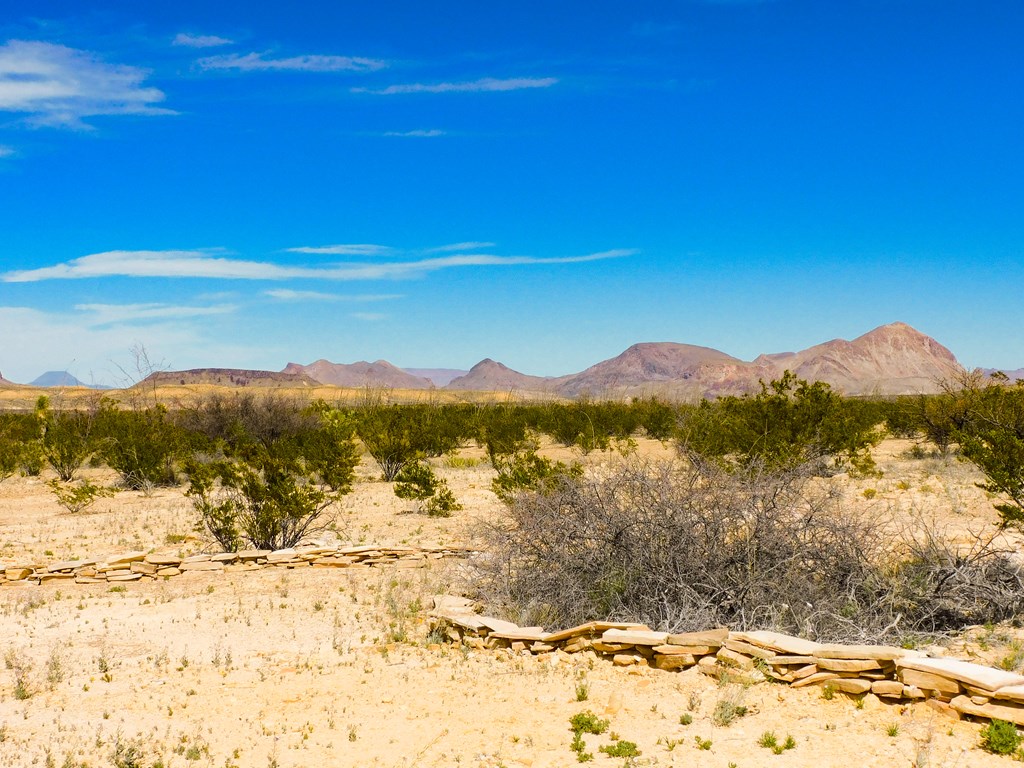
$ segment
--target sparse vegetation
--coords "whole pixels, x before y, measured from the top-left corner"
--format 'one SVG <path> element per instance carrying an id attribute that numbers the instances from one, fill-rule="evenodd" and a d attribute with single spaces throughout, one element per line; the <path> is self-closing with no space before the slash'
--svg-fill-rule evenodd
<path id="1" fill-rule="evenodd" d="M 60 506 L 72 514 L 77 514 L 84 511 L 90 507 L 100 498 L 108 498 L 114 496 L 114 490 L 103 486 L 96 485 L 85 479 L 80 480 L 74 483 L 65 483 L 58 479 L 50 479 L 47 483 Z"/>
<path id="2" fill-rule="evenodd" d="M 680 451 L 693 462 L 713 462 L 730 472 L 755 468 L 759 471 L 785 471 L 808 466 L 816 473 L 839 471 L 845 468 L 864 474 L 876 471 L 868 449 L 882 438 L 882 431 L 877 428 L 883 416 L 874 409 L 860 407 L 853 401 L 843 399 L 825 383 L 800 380 L 787 370 L 779 380 L 761 384 L 761 391 L 754 395 L 721 398 L 713 402 L 707 400 L 684 414 L 680 430 Z"/>
<path id="3" fill-rule="evenodd" d="M 981 732 L 981 746 L 986 750 L 995 754 L 1006 755 L 1014 754 L 1020 749 L 1022 740 L 1016 726 L 1012 723 L 994 718 Z"/>
<path id="4" fill-rule="evenodd" d="M 967 551 L 927 527 L 911 531 L 899 542 L 877 520 L 848 514 L 820 484 L 812 482 L 813 466 L 770 472 L 759 466 L 725 471 L 712 464 L 656 465 L 628 461 L 600 476 L 566 477 L 540 491 L 522 491 L 511 500 L 508 518 L 491 523 L 484 532 L 491 556 L 478 564 L 482 585 L 492 606 L 540 624 L 570 626 L 596 618 L 638 621 L 679 632 L 726 624 L 737 629 L 766 627 L 838 641 L 893 640 L 914 632 L 933 633 L 1011 617 L 1024 607 L 1024 572 L 992 538 L 983 538 Z"/>
<path id="5" fill-rule="evenodd" d="M 450 517 L 453 511 L 462 509 L 444 479 L 438 478 L 429 465 L 421 461 L 416 461 L 405 465 L 396 477 L 394 492 L 399 498 L 416 501 L 422 511 L 432 517 Z"/>

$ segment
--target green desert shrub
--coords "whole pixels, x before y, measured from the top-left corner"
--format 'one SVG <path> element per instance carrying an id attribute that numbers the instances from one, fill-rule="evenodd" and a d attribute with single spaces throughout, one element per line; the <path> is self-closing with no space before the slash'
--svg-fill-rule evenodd
<path id="1" fill-rule="evenodd" d="M 875 469 L 869 450 L 883 435 L 877 427 L 880 416 L 873 410 L 844 399 L 823 382 L 808 383 L 787 371 L 779 380 L 761 384 L 761 391 L 753 395 L 723 397 L 715 401 L 703 400 L 698 408 L 688 410 L 684 415 L 679 434 L 680 451 L 693 461 L 712 462 L 729 471 L 758 467 L 771 472 L 811 466 L 819 473 L 848 470 L 870 475 Z"/>
<path id="2" fill-rule="evenodd" d="M 444 409 L 428 404 L 418 405 L 369 404 L 353 411 L 355 431 L 368 452 L 377 462 L 386 481 L 393 481 L 405 466 L 428 457 L 437 457 L 454 450 L 473 434 L 468 411 Z"/>
<path id="3" fill-rule="evenodd" d="M 578 478 L 582 476 L 582 466 L 575 462 L 570 464 L 541 457 L 534 451 L 523 451 L 500 458 L 495 466 L 498 474 L 492 482 L 492 490 L 505 504 L 511 504 L 520 492 L 540 492 L 557 487 L 562 478 Z"/>
<path id="4" fill-rule="evenodd" d="M 149 490 L 156 486 L 167 486 L 177 484 L 176 464 L 181 457 L 187 442 L 185 432 L 170 419 L 166 408 L 160 405 L 136 410 L 123 410 L 111 401 L 103 403 L 96 416 L 96 430 L 99 440 L 99 453 L 106 464 L 120 474 L 122 485 L 131 490 Z"/>
<path id="5" fill-rule="evenodd" d="M 415 501 L 421 510 L 432 517 L 448 517 L 455 511 L 462 509 L 444 479 L 438 478 L 429 465 L 420 460 L 406 465 L 395 478 L 394 492 L 399 498 Z"/>
<path id="6" fill-rule="evenodd" d="M 995 754 L 1008 755 L 1016 753 L 1020 749 L 1022 739 L 1015 725 L 1010 722 L 994 719 L 981 732 L 981 744 L 984 749 Z"/>

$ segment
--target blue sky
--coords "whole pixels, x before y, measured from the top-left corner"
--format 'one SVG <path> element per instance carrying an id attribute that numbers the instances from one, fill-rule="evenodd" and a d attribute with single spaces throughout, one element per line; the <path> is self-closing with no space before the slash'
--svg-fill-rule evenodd
<path id="1" fill-rule="evenodd" d="M 68 369 L 84 380 L 116 383 L 132 365 L 131 348 L 142 344 L 153 361 L 174 369 L 214 366 L 280 369 L 289 361 L 385 359 L 402 366 L 468 367 L 487 355 L 533 375 L 578 371 L 639 341 L 676 341 L 712 346 L 742 358 L 856 335 L 899 319 L 944 342 L 966 366 L 1024 367 L 1024 2 L 987 0 L 663 0 L 659 2 L 289 2 L 5 2 L 0 27 L 0 373 L 21 382 L 50 369 Z"/>

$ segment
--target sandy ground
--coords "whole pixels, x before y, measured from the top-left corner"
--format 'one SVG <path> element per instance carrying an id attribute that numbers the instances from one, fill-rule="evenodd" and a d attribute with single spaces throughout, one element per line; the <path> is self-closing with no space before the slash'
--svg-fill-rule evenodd
<path id="1" fill-rule="evenodd" d="M 639 746 L 638 766 L 996 766 L 1008 762 L 977 749 L 979 724 L 951 720 L 922 704 L 903 706 L 837 696 L 827 702 L 819 689 L 792 690 L 780 686 L 724 687 L 693 670 L 682 673 L 616 668 L 583 655 L 537 658 L 502 652 L 468 652 L 430 642 L 426 613 L 431 595 L 456 589 L 458 564 L 448 560 L 419 570 L 268 569 L 250 573 L 191 573 L 170 580 L 109 586 L 61 583 L 0 589 L 0 766 L 226 766 L 570 766 L 576 764 L 568 722 L 585 708 L 611 720 L 610 732 Z M 191 553 L 209 546 L 194 533 L 192 508 L 179 490 L 161 490 L 150 496 L 124 491 L 77 516 L 62 511 L 41 479 L 16 477 L 0 483 L 0 561 L 46 561 L 98 557 L 134 549 Z M 996 516 L 971 467 L 948 457 L 907 458 L 907 441 L 887 441 L 876 451 L 883 478 L 832 478 L 849 508 L 906 522 L 929 516 L 960 538 L 991 528 Z M 429 519 L 395 497 L 367 460 L 354 492 L 341 504 L 325 542 L 392 544 L 454 544 L 468 541 L 474 521 L 503 511 L 488 489 L 492 473 L 477 450 L 466 450 L 456 468 L 439 459 L 435 464 L 466 509 L 449 519 Z M 992 662 L 1004 657 L 1018 636 L 1012 628 L 978 629 L 953 645 L 959 652 Z M 725 728 L 711 718 L 719 700 L 738 698 L 749 713 Z M 622 766 L 625 760 L 598 752 L 612 739 L 609 734 L 585 737 L 596 766 Z M 796 748 L 777 756 L 757 744 L 765 730 L 796 739 Z M 656 443 L 642 443 L 641 454 L 666 456 L 671 452 Z M 86 471 L 93 482 L 115 479 L 100 469 Z M 603 453 L 586 459 L 595 465 L 616 460 Z M 128 763 L 133 748 L 141 760 Z"/>

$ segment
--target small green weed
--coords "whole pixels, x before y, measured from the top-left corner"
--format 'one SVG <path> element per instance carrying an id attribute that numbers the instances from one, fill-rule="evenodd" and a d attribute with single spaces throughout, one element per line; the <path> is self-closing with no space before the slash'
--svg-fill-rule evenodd
<path id="1" fill-rule="evenodd" d="M 573 716 L 570 720 L 571 731 L 578 734 L 587 733 L 598 735 L 604 733 L 610 725 L 610 721 L 597 717 L 592 711 L 586 710 Z"/>
<path id="2" fill-rule="evenodd" d="M 995 754 L 1008 755 L 1017 751 L 1021 745 L 1021 737 L 1014 724 L 1003 720 L 993 719 L 981 732 L 981 746 L 986 750 Z"/>

